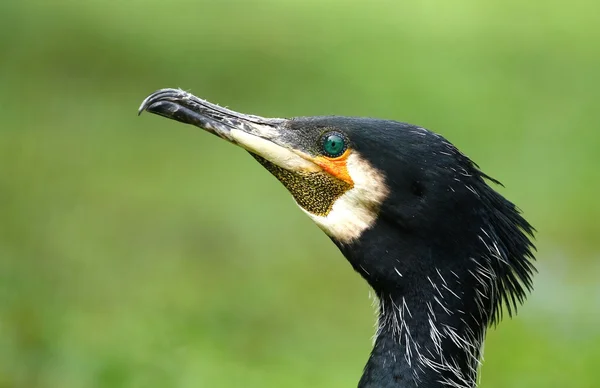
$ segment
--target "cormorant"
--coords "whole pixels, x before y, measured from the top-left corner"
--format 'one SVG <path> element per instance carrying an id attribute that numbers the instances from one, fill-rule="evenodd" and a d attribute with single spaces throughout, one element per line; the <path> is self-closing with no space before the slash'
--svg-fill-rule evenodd
<path id="1" fill-rule="evenodd" d="M 182 90 L 162 89 L 143 100 L 139 112 L 146 111 L 199 127 L 245 149 L 287 188 L 300 208 L 330 237 L 354 268 L 371 286 L 379 301 L 378 325 L 374 346 L 359 383 L 360 388 L 420 387 L 475 387 L 486 328 L 500 321 L 503 304 L 511 316 L 531 289 L 534 266 L 533 228 L 521 215 L 516 206 L 491 188 L 486 181 L 500 183 L 482 172 L 479 167 L 442 136 L 421 127 L 400 122 L 367 118 L 331 116 L 284 119 L 242 114 L 213 104 Z"/>

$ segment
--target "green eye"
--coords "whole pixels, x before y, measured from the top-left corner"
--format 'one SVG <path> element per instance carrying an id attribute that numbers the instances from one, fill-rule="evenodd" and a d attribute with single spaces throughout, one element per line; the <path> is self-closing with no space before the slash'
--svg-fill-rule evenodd
<path id="1" fill-rule="evenodd" d="M 342 155 L 347 148 L 345 137 L 341 134 L 336 132 L 330 132 L 323 135 L 321 139 L 321 145 L 322 151 L 326 156 L 334 158 Z"/>

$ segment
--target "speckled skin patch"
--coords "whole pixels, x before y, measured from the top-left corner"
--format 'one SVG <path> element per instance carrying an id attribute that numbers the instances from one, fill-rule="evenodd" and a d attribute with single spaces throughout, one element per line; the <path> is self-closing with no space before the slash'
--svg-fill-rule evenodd
<path id="1" fill-rule="evenodd" d="M 283 184 L 293 196 L 298 205 L 308 212 L 317 216 L 325 216 L 330 212 L 335 201 L 345 193 L 352 188 L 352 185 L 336 178 L 323 171 L 303 173 L 289 171 L 274 164 L 257 155 L 253 154 L 251 155 Z"/>

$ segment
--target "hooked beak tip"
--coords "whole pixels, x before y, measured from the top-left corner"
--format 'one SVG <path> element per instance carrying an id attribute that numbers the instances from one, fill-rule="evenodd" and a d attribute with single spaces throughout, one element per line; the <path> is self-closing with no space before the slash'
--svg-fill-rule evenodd
<path id="1" fill-rule="evenodd" d="M 142 102 L 138 109 L 138 116 L 142 114 L 145 110 L 149 112 L 154 113 L 152 109 L 153 105 L 161 102 L 183 97 L 186 93 L 179 89 L 166 88 L 158 90 L 146 97 Z"/>
<path id="2" fill-rule="evenodd" d="M 138 116 L 145 111 L 201 128 L 262 158 L 286 170 L 319 171 L 320 167 L 297 152 L 291 150 L 281 141 L 276 141 L 280 137 L 285 124 L 289 120 L 278 118 L 268 118 L 236 112 L 201 99 L 180 89 L 161 89 L 146 97 L 138 109 Z"/>

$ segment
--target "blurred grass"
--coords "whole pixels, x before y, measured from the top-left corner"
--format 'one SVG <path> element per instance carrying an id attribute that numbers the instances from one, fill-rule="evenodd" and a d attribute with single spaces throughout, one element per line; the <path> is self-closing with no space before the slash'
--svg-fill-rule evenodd
<path id="1" fill-rule="evenodd" d="M 500 190 L 519 205 L 539 231 L 540 269 L 535 291 L 517 319 L 504 322 L 488 335 L 481 387 L 594 387 L 599 379 L 600 341 L 599 186 L 597 169 L 600 164 L 597 103 L 600 99 L 599 5 L 594 2 L 443 1 L 389 2 L 271 0 L 205 2 L 175 1 L 4 1 L 0 5 L 0 316 L 0 387 L 268 387 L 355 387 L 369 351 L 374 319 L 366 287 L 324 235 L 297 209 L 284 189 L 243 152 L 195 129 L 150 116 L 135 117 L 138 104 L 149 93 L 161 87 L 181 87 L 240 111 L 272 116 L 336 114 L 384 117 L 420 124 L 445 135 L 507 187 Z"/>

